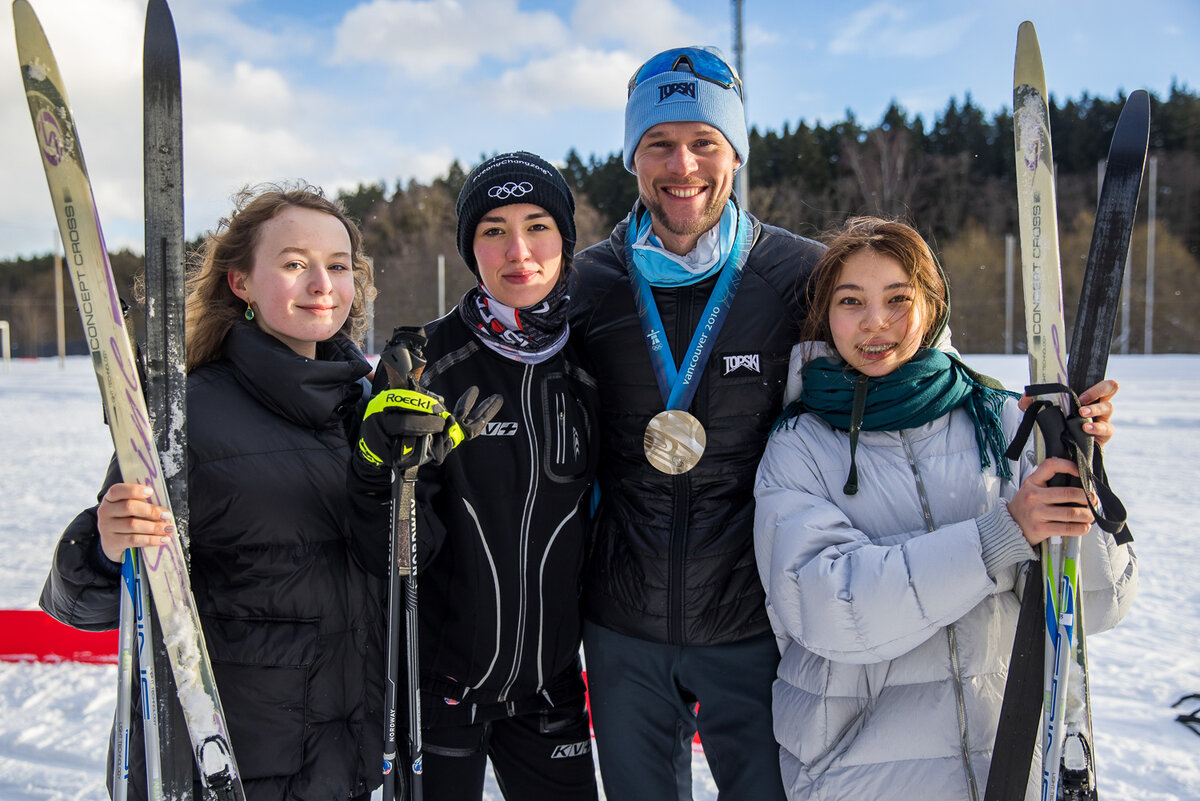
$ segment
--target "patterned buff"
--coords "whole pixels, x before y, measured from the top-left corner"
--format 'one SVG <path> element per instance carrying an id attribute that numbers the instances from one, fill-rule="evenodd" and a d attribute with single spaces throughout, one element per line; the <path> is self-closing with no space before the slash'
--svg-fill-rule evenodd
<path id="1" fill-rule="evenodd" d="M 489 294 L 482 283 L 466 292 L 458 306 L 460 315 L 485 345 L 505 357 L 524 364 L 538 364 L 552 357 L 566 344 L 569 331 L 566 315 L 569 298 L 566 292 L 566 281 L 559 281 L 554 288 L 544 299 L 533 306 L 517 309 L 502 304 Z"/>

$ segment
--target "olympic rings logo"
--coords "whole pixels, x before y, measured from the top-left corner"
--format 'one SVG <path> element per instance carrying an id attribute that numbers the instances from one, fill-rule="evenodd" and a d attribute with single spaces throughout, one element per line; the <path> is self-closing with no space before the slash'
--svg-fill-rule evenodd
<path id="1" fill-rule="evenodd" d="M 506 199 L 516 197 L 521 197 L 533 191 L 533 187 L 531 183 L 524 181 L 520 183 L 508 182 L 502 185 L 497 185 L 490 188 L 487 193 L 489 197 L 499 199 Z"/>

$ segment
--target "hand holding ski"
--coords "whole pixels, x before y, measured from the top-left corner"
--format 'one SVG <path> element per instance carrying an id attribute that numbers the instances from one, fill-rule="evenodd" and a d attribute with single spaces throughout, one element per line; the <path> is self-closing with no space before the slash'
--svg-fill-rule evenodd
<path id="1" fill-rule="evenodd" d="M 90 351 L 105 406 L 124 482 L 151 488 L 150 502 L 169 509 L 168 496 L 133 351 L 127 334 L 70 105 L 56 63 L 43 30 L 27 0 L 14 0 L 13 12 L 18 54 L 26 95 Z M 167 543 L 143 550 L 144 565 L 165 639 L 200 774 L 209 794 L 239 800 L 244 796 L 191 591 L 187 568 L 177 538 L 171 537 Z"/>
<path id="2" fill-rule="evenodd" d="M 1055 476 L 1055 483 L 1071 479 L 1081 483 L 1092 515 L 1120 543 L 1129 541 L 1123 505 L 1107 487 L 1098 447 L 1112 437 L 1111 402 L 1117 383 L 1103 378 L 1145 152 L 1148 128 L 1148 102 L 1135 91 L 1120 118 L 1110 151 L 1111 176 L 1106 173 L 1069 356 L 1065 352 L 1052 159 L 1045 80 L 1036 34 L 1030 22 L 1020 26 L 1014 72 L 1014 130 L 1030 372 L 1032 384 L 1021 404 L 1028 411 L 1023 430 L 1027 436 L 1035 421 L 1039 431 L 1037 459 L 1059 455 L 1075 462 L 1075 476 Z M 1080 537 L 1051 537 L 1042 544 L 1045 603 L 1042 799 L 1097 799 L 1084 628 L 1078 577 Z M 985 801 L 1023 798 L 1036 729 L 1034 682 L 1037 654 L 1044 650 L 1032 621 L 1040 600 L 1027 584 L 1016 635 Z M 1023 439 L 1020 432 L 1011 448 L 1019 450 Z"/>
<path id="3" fill-rule="evenodd" d="M 170 520 L 170 509 L 153 504 L 148 500 L 152 495 L 152 489 L 140 484 L 118 483 L 108 488 L 97 510 L 97 521 L 102 551 L 111 561 L 120 562 L 125 551 L 131 548 L 152 548 L 164 545 L 175 532 L 174 527 Z"/>
<path id="4" fill-rule="evenodd" d="M 1060 458 L 1047 458 L 1025 479 L 1007 507 L 1014 520 L 1020 527 L 1030 545 L 1035 547 L 1051 537 L 1077 537 L 1087 533 L 1095 519 L 1087 507 L 1087 499 L 1081 487 L 1056 484 L 1053 479 L 1059 475 L 1079 476 L 1078 468 L 1072 461 Z"/>

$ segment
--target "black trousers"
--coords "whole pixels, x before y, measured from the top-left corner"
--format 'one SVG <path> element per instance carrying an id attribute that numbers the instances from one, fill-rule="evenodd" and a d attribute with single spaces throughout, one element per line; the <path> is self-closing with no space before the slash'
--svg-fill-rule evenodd
<path id="1" fill-rule="evenodd" d="M 643 641 L 585 621 L 584 646 L 599 762 L 606 796 L 610 801 L 689 801 L 692 797 L 692 738 L 699 730 L 705 755 L 721 800 L 783 801 L 785 797 L 779 761 L 779 749 L 772 730 L 771 693 L 780 654 L 771 634 L 729 644 L 700 646 L 676 646 Z"/>
<path id="2" fill-rule="evenodd" d="M 481 708 L 479 718 L 492 718 L 466 725 L 424 727 L 423 794 L 429 801 L 478 801 L 482 798 L 487 760 L 491 760 L 498 785 L 507 801 L 542 801 L 548 799 L 567 801 L 595 801 L 598 797 L 589 725 L 584 699 L 580 696 L 579 701 L 548 709 L 511 716 L 505 715 L 501 704 L 494 709 Z"/>

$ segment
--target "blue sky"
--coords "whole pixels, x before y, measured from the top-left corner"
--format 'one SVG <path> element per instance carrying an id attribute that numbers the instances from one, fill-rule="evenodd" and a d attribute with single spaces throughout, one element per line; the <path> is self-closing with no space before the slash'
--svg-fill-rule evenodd
<path id="1" fill-rule="evenodd" d="M 431 180 L 456 159 L 468 166 L 491 152 L 524 148 L 560 162 L 572 146 L 584 155 L 613 153 L 621 147 L 625 82 L 637 64 L 658 50 L 681 44 L 715 44 L 731 52 L 731 3 L 723 0 L 171 0 L 183 61 L 186 231 L 189 237 L 210 228 L 228 209 L 232 192 L 247 182 L 303 178 L 335 191 L 362 183 Z M 1008 0 L 843 0 L 744 0 L 745 75 L 749 120 L 761 129 L 844 119 L 848 108 L 865 124 L 876 123 L 892 99 L 930 124 L 951 98 L 970 97 L 990 114 L 1011 104 L 1012 62 L 1017 26 L 1028 18 L 1038 27 L 1050 92 L 1063 100 L 1086 92 L 1109 98 L 1140 87 L 1165 96 L 1173 80 L 1196 91 L 1200 75 L 1200 3 L 1195 0 Z M 32 0 L 58 58 L 74 109 L 109 246 L 141 250 L 141 59 L 144 0 Z M 54 243 L 54 223 L 17 72 L 10 14 L 0 15 L 0 153 L 0 257 L 48 252 Z"/>

